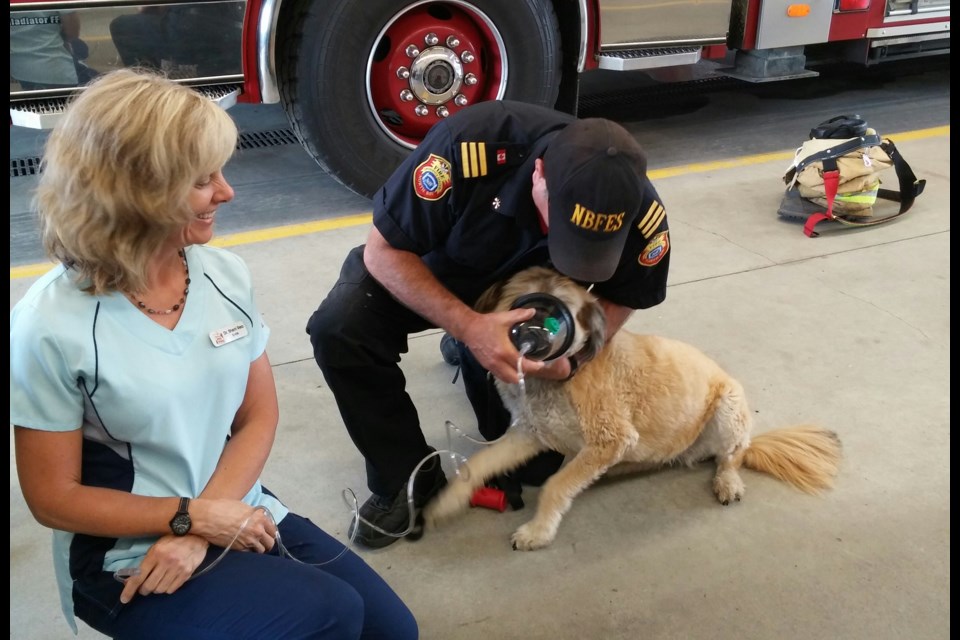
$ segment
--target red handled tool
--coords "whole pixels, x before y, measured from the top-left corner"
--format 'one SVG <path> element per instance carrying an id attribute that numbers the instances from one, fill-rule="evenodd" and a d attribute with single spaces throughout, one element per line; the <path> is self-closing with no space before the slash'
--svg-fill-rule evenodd
<path id="1" fill-rule="evenodd" d="M 503 512 L 506 508 L 507 502 L 506 495 L 502 490 L 488 487 L 481 487 L 475 491 L 469 503 L 473 508 L 478 506 Z"/>

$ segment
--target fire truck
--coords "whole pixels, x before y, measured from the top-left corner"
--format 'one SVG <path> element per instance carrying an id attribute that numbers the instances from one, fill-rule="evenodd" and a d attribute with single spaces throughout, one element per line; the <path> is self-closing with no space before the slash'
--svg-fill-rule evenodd
<path id="1" fill-rule="evenodd" d="M 72 0 L 61 2 L 11 0 L 11 126 L 51 128 L 69 97 L 94 76 L 125 65 L 154 68 L 205 93 L 228 109 L 237 103 L 281 104 L 300 143 L 322 168 L 351 190 L 370 197 L 433 124 L 474 103 L 497 99 L 521 100 L 576 114 L 579 88 L 584 75 L 598 70 L 653 74 L 711 63 L 717 72 L 751 83 L 816 76 L 818 63 L 842 61 L 870 65 L 896 59 L 949 54 L 950 0 L 540 0 L 194 0 L 190 2 L 119 0 Z"/>

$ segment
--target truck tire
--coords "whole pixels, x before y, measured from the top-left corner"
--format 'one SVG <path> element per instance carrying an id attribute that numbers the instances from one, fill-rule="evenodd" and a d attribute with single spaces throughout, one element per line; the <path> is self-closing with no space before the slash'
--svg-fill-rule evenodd
<path id="1" fill-rule="evenodd" d="M 493 99 L 510 99 L 554 107 L 561 82 L 561 45 L 558 21 L 550 0 L 297 0 L 280 14 L 277 69 L 281 101 L 292 127 L 314 160 L 339 182 L 359 194 L 370 198 L 398 165 L 423 138 L 430 126 L 470 104 Z"/>

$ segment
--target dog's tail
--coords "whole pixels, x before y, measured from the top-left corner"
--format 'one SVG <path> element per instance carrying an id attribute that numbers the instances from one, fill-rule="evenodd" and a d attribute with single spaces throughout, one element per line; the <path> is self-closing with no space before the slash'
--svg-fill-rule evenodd
<path id="1" fill-rule="evenodd" d="M 838 471 L 842 449 L 840 441 L 836 433 L 817 426 L 801 425 L 779 429 L 752 436 L 750 445 L 743 456 L 743 465 L 751 469 L 769 474 L 807 493 L 815 494 L 831 487 Z"/>

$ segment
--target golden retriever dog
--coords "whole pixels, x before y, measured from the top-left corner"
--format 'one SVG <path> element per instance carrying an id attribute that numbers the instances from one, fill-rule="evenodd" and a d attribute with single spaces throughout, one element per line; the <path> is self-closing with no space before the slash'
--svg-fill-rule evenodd
<path id="1" fill-rule="evenodd" d="M 519 296 L 537 292 L 548 293 L 565 302 L 575 319 L 575 338 L 567 353 L 590 357 L 571 380 L 563 382 L 528 377 L 520 384 L 495 383 L 513 421 L 504 435 L 466 460 L 466 469 L 426 506 L 423 515 L 427 527 L 434 527 L 467 509 L 473 492 L 491 478 L 516 468 L 537 454 L 550 448 L 566 455 L 566 462 L 541 488 L 534 517 L 512 534 L 513 549 L 532 550 L 548 546 L 555 538 L 561 519 L 577 496 L 604 474 L 649 470 L 676 463 L 692 465 L 712 458 L 717 465 L 711 488 L 722 505 L 741 500 L 746 489 L 739 473 L 740 466 L 769 474 L 811 494 L 831 487 L 841 459 L 841 445 L 835 433 L 816 426 L 798 425 L 751 436 L 753 418 L 740 383 L 696 347 L 669 338 L 620 331 L 605 345 L 605 316 L 596 298 L 580 285 L 550 269 L 534 267 L 488 289 L 475 306 L 483 312 L 507 310 Z"/>

